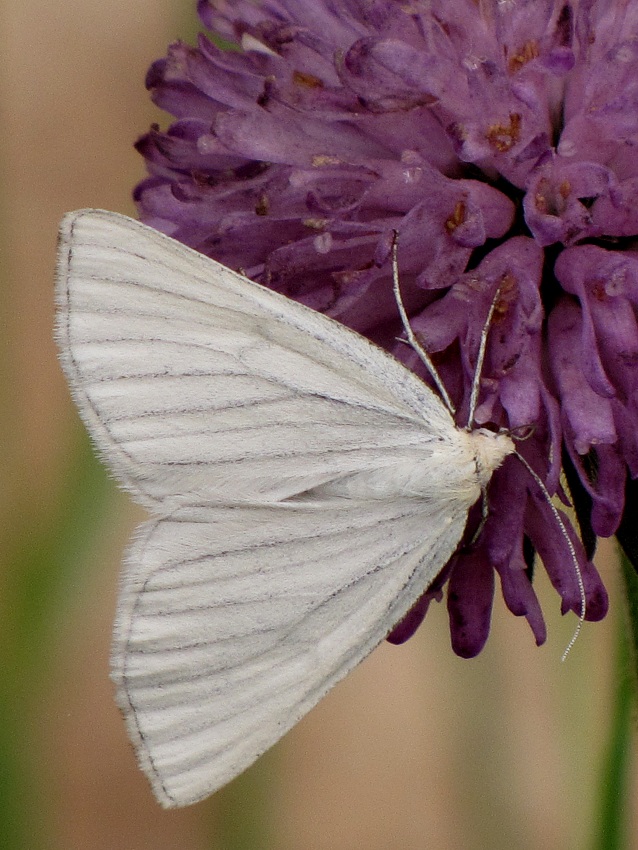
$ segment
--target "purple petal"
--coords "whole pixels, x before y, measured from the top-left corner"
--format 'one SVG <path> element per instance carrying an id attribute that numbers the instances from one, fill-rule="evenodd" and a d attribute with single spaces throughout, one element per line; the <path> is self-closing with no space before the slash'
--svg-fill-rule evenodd
<path id="1" fill-rule="evenodd" d="M 589 460 L 595 471 L 593 478 L 585 467 L 582 457 L 578 455 L 572 445 L 568 443 L 568 449 L 574 465 L 579 472 L 582 484 L 592 498 L 591 522 L 592 528 L 596 535 L 602 537 L 610 537 L 616 532 L 622 518 L 625 500 L 626 467 L 618 445 L 598 445 Z"/>
<path id="2" fill-rule="evenodd" d="M 482 649 L 488 638 L 494 590 L 494 571 L 483 551 L 476 550 L 459 554 L 454 561 L 448 586 L 447 598 L 452 644 L 455 653 L 464 658 L 475 657 Z"/>
<path id="3" fill-rule="evenodd" d="M 592 355 L 590 362 L 593 366 L 590 382 L 594 390 L 608 397 L 618 394 L 626 400 L 632 398 L 638 391 L 638 324 L 633 306 L 638 303 L 638 260 L 633 257 L 608 251 L 591 244 L 563 251 L 555 266 L 556 274 L 564 289 L 578 297 L 583 314 L 584 332 L 583 344 Z"/>
<path id="4" fill-rule="evenodd" d="M 563 614 L 570 610 L 579 615 L 581 608 L 581 596 L 578 584 L 576 569 L 568 545 L 545 497 L 531 488 L 531 497 L 528 501 L 525 519 L 525 529 L 548 574 L 552 584 L 562 598 L 561 610 Z M 586 557 L 584 550 L 569 521 L 563 513 L 559 512 L 572 543 L 584 585 L 586 605 L 586 620 L 596 621 L 603 618 L 607 612 L 608 598 L 597 570 Z"/>
<path id="5" fill-rule="evenodd" d="M 601 443 L 613 444 L 617 437 L 614 424 L 613 410 L 609 400 L 602 397 L 593 390 L 583 369 L 591 362 L 583 349 L 583 325 L 582 314 L 578 306 L 565 298 L 554 309 L 549 318 L 549 347 L 553 372 L 559 391 L 563 413 L 573 434 L 574 445 L 579 454 L 586 454 L 592 446 Z M 591 369 L 587 371 L 591 378 Z"/>
<path id="6" fill-rule="evenodd" d="M 397 645 L 404 643 L 411 638 L 423 621 L 426 615 L 432 601 L 441 601 L 442 597 L 442 592 L 440 588 L 433 585 L 420 598 L 405 616 L 393 628 L 386 637 L 387 642 Z M 434 583 L 438 585 L 439 581 Z"/>
<path id="7" fill-rule="evenodd" d="M 545 246 L 558 242 L 568 245 L 584 238 L 600 235 L 603 230 L 595 225 L 589 206 L 593 200 L 609 194 L 614 184 L 613 172 L 596 163 L 571 162 L 556 156 L 534 172 L 529 181 L 524 201 L 525 219 L 539 245 Z"/>
<path id="8" fill-rule="evenodd" d="M 527 619 L 538 647 L 545 642 L 547 636 L 546 627 L 539 602 L 527 574 L 520 563 L 514 563 L 509 565 L 497 568 L 501 582 L 501 587 L 504 599 L 509 610 L 516 616 L 523 616 Z"/>

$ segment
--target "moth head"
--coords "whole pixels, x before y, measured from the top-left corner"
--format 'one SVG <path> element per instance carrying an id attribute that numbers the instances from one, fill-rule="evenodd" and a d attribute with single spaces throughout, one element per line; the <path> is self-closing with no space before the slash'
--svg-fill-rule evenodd
<path id="1" fill-rule="evenodd" d="M 489 482 L 493 473 L 502 463 L 507 456 L 515 452 L 515 446 L 510 436 L 504 433 L 497 433 L 484 428 L 479 428 L 469 433 L 475 457 L 480 488 L 485 488 Z"/>

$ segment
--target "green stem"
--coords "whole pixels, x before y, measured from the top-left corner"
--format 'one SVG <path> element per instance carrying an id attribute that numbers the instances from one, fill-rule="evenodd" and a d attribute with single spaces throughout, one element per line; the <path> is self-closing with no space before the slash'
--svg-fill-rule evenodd
<path id="1" fill-rule="evenodd" d="M 627 665 L 631 665 L 633 671 L 634 683 L 638 683 L 638 576 L 635 568 L 625 556 L 621 554 L 621 565 L 625 588 L 627 603 L 628 617 L 630 628 L 630 641 L 632 649 L 631 653 L 627 650 Z"/>
<path id="2" fill-rule="evenodd" d="M 47 710 L 40 702 L 50 663 L 47 647 L 51 644 L 49 632 L 56 620 L 57 607 L 64 602 L 65 588 L 73 587 L 75 577 L 91 560 L 82 556 L 98 523 L 109 484 L 101 467 L 94 457 L 86 436 L 82 435 L 71 461 L 65 487 L 55 494 L 56 510 L 48 517 L 24 512 L 24 520 L 4 530 L 3 550 L 7 580 L 6 616 L 1 626 L 0 665 L 3 675 L 3 686 L 0 690 L 0 846 L 9 850 L 50 846 L 45 806 L 30 756 L 29 733 L 34 714 Z"/>
<path id="3" fill-rule="evenodd" d="M 619 617 L 617 632 L 616 662 L 617 680 L 611 732 L 603 765 L 597 835 L 593 846 L 594 850 L 622 850 L 628 846 L 628 810 L 631 797 L 630 778 L 631 741 L 633 734 L 633 715 L 636 686 L 638 679 L 638 577 L 632 565 L 623 555 L 621 559 L 627 602 L 628 617 Z"/>
<path id="4" fill-rule="evenodd" d="M 214 845 L 222 850 L 267 850 L 273 846 L 273 824 L 270 816 L 273 784 L 276 772 L 277 753 L 267 752 L 254 766 L 216 794 L 215 799 Z"/>

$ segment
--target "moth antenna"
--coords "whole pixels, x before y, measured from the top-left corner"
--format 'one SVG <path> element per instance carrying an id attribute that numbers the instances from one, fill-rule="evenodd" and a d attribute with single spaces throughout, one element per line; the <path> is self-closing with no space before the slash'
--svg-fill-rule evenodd
<path id="1" fill-rule="evenodd" d="M 421 346 L 412 329 L 401 297 L 399 279 L 399 272 L 397 255 L 398 239 L 398 232 L 394 230 L 391 251 L 391 256 L 394 294 L 401 320 L 407 336 L 407 341 L 425 365 L 435 384 L 445 405 L 453 417 L 456 411 L 438 372 L 426 350 Z"/>
<path id="2" fill-rule="evenodd" d="M 558 511 L 552 501 L 549 493 L 542 480 L 522 455 L 515 451 L 514 453 L 518 458 L 527 470 L 541 490 L 559 526 L 567 544 L 573 563 L 579 589 L 581 606 L 577 626 L 570 640 L 561 657 L 561 662 L 565 661 L 576 641 L 580 633 L 585 619 L 586 611 L 586 597 L 582 573 L 579 565 L 574 546 L 563 521 Z"/>
<path id="3" fill-rule="evenodd" d="M 467 425 L 466 430 L 471 432 L 474 419 L 480 388 L 480 383 L 486 350 L 489 331 L 494 312 L 501 292 L 501 287 L 499 286 L 496 291 L 492 300 L 481 334 L 476 366 L 473 378 L 470 399 Z"/>

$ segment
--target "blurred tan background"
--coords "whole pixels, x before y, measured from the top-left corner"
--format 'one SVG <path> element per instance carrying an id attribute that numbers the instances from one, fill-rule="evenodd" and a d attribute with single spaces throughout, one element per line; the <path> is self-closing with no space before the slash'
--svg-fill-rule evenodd
<path id="1" fill-rule="evenodd" d="M 511 616 L 497 597 L 492 634 L 483 655 L 471 662 L 456 658 L 450 650 L 445 606 L 434 606 L 417 637 L 401 648 L 384 645 L 247 774 L 209 801 L 179 812 L 164 812 L 155 802 L 130 750 L 107 676 L 110 633 L 122 548 L 140 514 L 92 462 L 57 363 L 52 337 L 52 288 L 57 221 L 65 211 L 89 205 L 134 214 L 129 191 L 143 175 L 143 163 L 131 145 L 152 121 L 169 121 L 152 107 L 144 87 L 145 70 L 176 36 L 193 37 L 196 5 L 188 0 L 71 0 L 23 3 L 2 2 L 1 150 L 2 270 L 2 437 L 0 635 L 5 647 L 6 708 L 19 704 L 0 749 L 10 766 L 4 781 L 10 832 L 1 847 L 56 850 L 225 850 L 242 847 L 284 850 L 399 850 L 406 847 L 451 850 L 574 850 L 590 846 L 613 696 L 616 619 L 622 610 L 612 546 L 601 547 L 599 563 L 612 597 L 612 614 L 603 624 L 587 624 L 566 664 L 559 661 L 576 621 L 558 616 L 558 599 L 538 570 L 550 639 L 538 650 L 525 623 Z M 631 848 L 638 848 L 636 760 L 632 754 L 634 799 L 630 802 Z"/>

